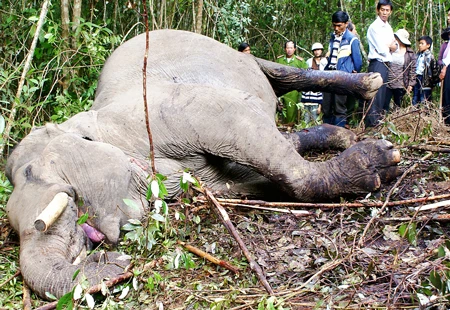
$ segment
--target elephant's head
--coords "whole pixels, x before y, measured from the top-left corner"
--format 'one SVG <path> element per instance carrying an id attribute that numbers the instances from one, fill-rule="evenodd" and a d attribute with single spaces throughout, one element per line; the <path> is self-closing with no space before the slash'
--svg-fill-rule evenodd
<path id="1" fill-rule="evenodd" d="M 52 124 L 45 127 L 35 130 L 22 141 L 15 149 L 8 160 L 6 172 L 14 186 L 14 190 L 8 202 L 7 210 L 10 223 L 20 236 L 20 259 L 21 271 L 26 282 L 40 297 L 45 297 L 45 292 L 49 292 L 59 297 L 71 290 L 83 273 L 91 284 L 98 284 L 102 279 L 115 276 L 123 272 L 123 267 L 127 265 L 127 260 L 121 260 L 118 253 L 95 254 L 84 258 L 86 251 L 92 245 L 84 230 L 76 223 L 81 213 L 89 213 L 90 224 L 104 234 L 107 242 L 117 243 L 121 227 L 129 218 L 141 218 L 145 209 L 140 200 L 140 193 L 145 191 L 143 187 L 146 177 L 145 172 L 131 161 L 121 150 L 109 144 L 89 140 L 76 133 L 64 131 Z M 65 193 L 67 205 L 47 231 L 36 230 L 34 223 L 37 218 L 58 193 Z M 132 209 L 122 201 L 126 198 L 134 199 L 140 207 Z M 73 276 L 78 268 L 80 272 L 78 278 L 73 281 Z"/>

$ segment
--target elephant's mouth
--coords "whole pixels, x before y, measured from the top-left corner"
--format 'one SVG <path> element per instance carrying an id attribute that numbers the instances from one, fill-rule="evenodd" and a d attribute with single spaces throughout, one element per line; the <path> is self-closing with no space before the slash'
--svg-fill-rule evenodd
<path id="1" fill-rule="evenodd" d="M 43 232 L 47 231 L 52 224 L 58 219 L 67 207 L 69 203 L 69 195 L 65 192 L 60 192 L 55 195 L 51 201 L 37 217 L 34 223 L 36 230 Z M 92 226 L 87 223 L 84 223 L 80 225 L 88 238 L 91 242 L 95 243 L 99 243 L 105 240 L 105 235 L 101 232 Z M 77 265 L 86 258 L 87 254 L 87 245 L 85 244 L 78 255 L 75 259 L 72 265 Z"/>

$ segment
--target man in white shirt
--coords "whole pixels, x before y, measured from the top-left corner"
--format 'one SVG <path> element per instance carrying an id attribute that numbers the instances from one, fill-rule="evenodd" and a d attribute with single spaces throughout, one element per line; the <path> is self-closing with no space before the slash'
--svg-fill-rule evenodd
<path id="1" fill-rule="evenodd" d="M 388 22 L 388 19 L 392 12 L 393 8 L 392 2 L 389 0 L 380 0 L 377 5 L 377 18 L 370 26 L 367 32 L 367 37 L 369 45 L 369 55 L 368 53 L 369 63 L 368 72 L 379 72 L 381 75 L 384 83 L 383 84 L 378 91 L 371 104 L 369 103 L 370 107 L 365 119 L 366 127 L 372 127 L 376 125 L 383 114 L 389 108 L 384 106 L 386 93 L 386 84 L 388 76 L 388 66 L 392 58 L 391 53 L 397 50 L 398 47 L 394 35 L 392 28 Z"/>
<path id="2" fill-rule="evenodd" d="M 448 44 L 444 52 L 442 61 L 444 66 L 441 70 L 440 77 L 442 81 L 442 88 L 443 86 L 442 93 L 442 116 L 444 120 L 445 125 L 450 126 L 450 70 L 447 68 L 450 64 L 450 44 Z M 448 11 L 450 12 L 450 8 Z"/>

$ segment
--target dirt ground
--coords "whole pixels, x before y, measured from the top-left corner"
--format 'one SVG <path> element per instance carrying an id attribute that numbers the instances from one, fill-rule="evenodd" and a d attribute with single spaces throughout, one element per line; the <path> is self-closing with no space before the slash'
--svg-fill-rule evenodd
<path id="1" fill-rule="evenodd" d="M 166 242 L 152 255 L 141 250 L 135 257 L 135 280 L 122 284 L 134 287 L 123 300 L 113 293 L 107 299 L 96 303 L 107 309 L 400 309 L 446 309 L 450 303 L 450 250 L 448 206 L 418 212 L 417 207 L 450 199 L 450 138 L 447 129 L 441 126 L 434 110 L 427 108 L 420 110 L 412 108 L 393 112 L 382 126 L 374 129 L 369 133 L 353 128 L 361 139 L 373 136 L 387 138 L 401 150 L 403 175 L 377 192 L 349 201 L 342 199 L 340 203 L 322 205 L 316 204 L 266 205 L 262 202 L 219 199 L 251 256 L 261 268 L 263 276 L 275 294 L 271 297 L 258 278 L 235 239 L 224 226 L 214 207 L 201 195 L 189 205 L 178 203 L 171 204 L 171 212 L 173 235 L 165 238 Z M 175 243 L 181 240 L 239 268 L 238 275 L 191 253 L 183 246 Z M 1 219 L 1 240 L 9 240 L 0 249 L 2 255 L 17 245 L 15 235 L 9 230 L 6 219 Z M 298 216 L 294 214 L 251 208 L 255 206 L 309 211 L 308 215 Z M 169 263 L 179 253 L 184 259 L 184 266 L 177 268 Z M 175 210 L 186 215 L 185 221 L 181 221 L 174 218 Z M 310 154 L 308 160 L 321 160 L 325 154 Z M 130 251 L 130 241 L 121 245 L 121 250 Z M 48 304 L 33 297 L 35 306 Z M 11 289 L 12 284 L 2 284 L 0 290 Z M 16 302 L 6 308 L 21 308 L 20 303 Z"/>

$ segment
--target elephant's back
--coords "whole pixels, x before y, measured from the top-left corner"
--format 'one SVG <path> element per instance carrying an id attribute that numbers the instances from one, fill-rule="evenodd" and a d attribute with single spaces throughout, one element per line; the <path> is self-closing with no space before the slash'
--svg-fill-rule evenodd
<path id="1" fill-rule="evenodd" d="M 147 65 L 147 78 L 150 84 L 153 81 L 174 83 L 207 85 L 220 88 L 232 88 L 245 91 L 261 98 L 268 106 L 263 108 L 273 112 L 275 107 L 276 98 L 269 82 L 254 59 L 252 55 L 241 53 L 227 46 L 208 37 L 189 32 L 176 30 L 157 30 L 149 33 L 149 49 Z M 142 70 L 144 61 L 146 38 L 144 33 L 129 40 L 114 51 L 105 64 L 99 82 L 93 109 L 98 109 L 108 104 L 110 96 L 128 89 L 132 86 L 142 84 Z"/>

